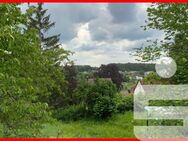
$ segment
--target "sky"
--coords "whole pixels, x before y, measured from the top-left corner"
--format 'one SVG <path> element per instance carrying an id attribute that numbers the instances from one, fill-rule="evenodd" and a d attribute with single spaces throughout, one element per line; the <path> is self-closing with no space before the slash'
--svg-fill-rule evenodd
<path id="1" fill-rule="evenodd" d="M 151 4 L 139 3 L 124 3 L 112 4 L 104 3 L 96 4 L 92 3 L 78 4 L 52 3 L 44 4 L 44 8 L 48 8 L 48 12 L 51 16 L 51 20 L 56 22 L 56 25 L 46 34 L 50 35 L 57 34 L 61 33 L 60 40 L 62 47 L 75 53 L 70 58 L 78 65 L 83 65 L 100 66 L 101 64 L 116 63 L 121 63 L 136 62 L 135 57 L 131 55 L 134 51 L 134 49 L 145 45 L 147 40 L 150 40 L 162 37 L 162 33 L 155 30 L 144 31 L 141 26 L 145 25 L 145 21 L 147 20 L 147 14 L 146 9 Z"/>

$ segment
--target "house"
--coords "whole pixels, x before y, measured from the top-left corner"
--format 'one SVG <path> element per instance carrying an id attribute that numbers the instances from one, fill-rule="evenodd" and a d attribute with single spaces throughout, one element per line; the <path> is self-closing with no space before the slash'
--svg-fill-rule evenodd
<path id="1" fill-rule="evenodd" d="M 139 83 L 142 85 L 144 85 L 144 81 L 143 80 L 141 81 L 137 81 L 137 83 L 129 90 L 128 90 L 130 94 L 131 92 L 133 95 L 136 88 Z"/>

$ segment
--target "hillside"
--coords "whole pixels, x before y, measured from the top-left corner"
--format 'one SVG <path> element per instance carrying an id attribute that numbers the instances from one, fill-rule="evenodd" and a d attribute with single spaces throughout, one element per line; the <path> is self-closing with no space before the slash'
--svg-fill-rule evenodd
<path id="1" fill-rule="evenodd" d="M 119 70 L 124 72 L 125 71 L 140 71 L 144 72 L 151 71 L 155 71 L 155 65 L 153 64 L 137 63 L 113 63 L 116 64 L 118 66 Z M 89 72 L 94 71 L 98 68 L 96 67 L 94 67 L 87 65 L 76 65 L 77 71 L 80 72 Z"/>

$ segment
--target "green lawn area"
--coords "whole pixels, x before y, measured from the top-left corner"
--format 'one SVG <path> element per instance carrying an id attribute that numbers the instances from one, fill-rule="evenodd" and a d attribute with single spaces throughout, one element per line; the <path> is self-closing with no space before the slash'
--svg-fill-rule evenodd
<path id="1" fill-rule="evenodd" d="M 133 138 L 135 137 L 133 133 L 133 116 L 132 112 L 128 112 L 124 114 L 120 114 L 116 115 L 107 121 L 103 121 L 89 120 L 82 120 L 65 123 L 61 122 L 56 123 L 56 125 L 46 125 L 42 132 L 45 138 L 47 136 L 50 137 L 70 137 L 74 138 L 81 137 L 115 137 L 113 138 L 122 137 Z"/>

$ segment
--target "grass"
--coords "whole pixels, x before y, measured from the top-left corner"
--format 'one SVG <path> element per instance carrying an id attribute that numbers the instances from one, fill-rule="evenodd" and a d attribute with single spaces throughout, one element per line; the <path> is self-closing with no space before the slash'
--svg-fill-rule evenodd
<path id="1" fill-rule="evenodd" d="M 97 121 L 93 119 L 84 119 L 76 121 L 68 122 L 60 122 L 58 121 L 52 125 L 50 124 L 46 124 L 42 130 L 42 137 L 49 137 L 72 138 L 87 138 L 91 137 L 98 138 L 115 138 L 122 137 L 133 138 L 135 137 L 133 133 L 133 114 L 132 112 L 128 112 L 124 114 L 118 114 L 111 118 L 111 119 L 104 121 Z M 0 125 L 0 137 L 2 137 L 2 132 L 1 134 L 2 128 Z"/>
<path id="2" fill-rule="evenodd" d="M 0 125 L 0 137 L 4 136 L 3 135 L 3 129 L 2 131 L 3 128 L 1 124 Z"/>
<path id="3" fill-rule="evenodd" d="M 122 138 L 135 138 L 135 136 L 133 132 L 133 125 L 146 125 L 146 121 L 134 121 L 133 123 L 133 113 L 131 112 L 127 112 L 124 114 L 118 114 L 111 118 L 111 119 L 104 121 L 98 121 L 90 119 L 84 119 L 76 121 L 68 122 L 62 122 L 58 121 L 53 124 L 46 124 L 42 130 L 42 137 L 61 138 Z M 158 123 L 155 123 L 157 122 L 152 120 L 148 123 L 151 125 L 158 125 Z M 179 126 L 179 122 L 177 122 L 173 121 L 169 122 L 169 125 L 177 123 Z M 0 126 L 0 137 L 2 137 L 2 126 Z M 173 132 L 176 133 L 177 131 Z"/>
<path id="4" fill-rule="evenodd" d="M 133 133 L 133 120 L 132 122 L 133 117 L 131 116 L 133 116 L 132 112 L 128 112 L 125 114 L 119 114 L 113 117 L 107 121 L 98 121 L 90 119 L 91 120 L 87 119 L 65 123 L 61 122 L 57 122 L 57 123 L 53 125 L 47 124 L 49 125 L 45 125 L 45 127 L 42 131 L 42 133 L 44 136 L 44 137 L 48 136 L 49 137 L 65 137 L 65 138 L 69 137 L 73 138 L 84 137 L 82 138 L 89 137 L 94 137 L 98 138 L 107 137 L 115 138 L 122 137 L 133 138 L 135 137 Z"/>

